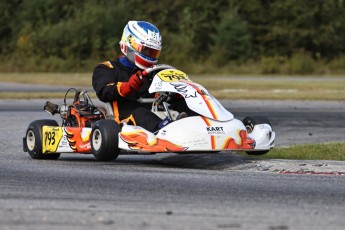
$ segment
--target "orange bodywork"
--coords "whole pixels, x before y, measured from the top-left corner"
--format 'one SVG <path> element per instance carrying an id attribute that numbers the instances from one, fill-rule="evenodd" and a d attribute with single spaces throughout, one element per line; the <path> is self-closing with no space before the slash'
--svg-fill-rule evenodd
<path id="1" fill-rule="evenodd" d="M 142 131 L 137 131 L 139 132 L 120 133 L 120 136 L 123 141 L 127 143 L 130 148 L 134 150 L 139 150 L 147 152 L 179 152 L 184 151 L 188 148 L 176 145 L 168 141 L 162 139 L 156 138 L 150 143 L 147 142 L 148 137 L 146 133 Z"/>
<path id="2" fill-rule="evenodd" d="M 81 152 L 79 153 L 86 152 L 90 152 L 91 150 L 90 138 L 91 130 L 83 135 L 82 128 L 80 127 L 65 127 L 65 131 L 67 135 L 67 140 L 68 138 L 69 145 L 74 152 Z"/>
<path id="3" fill-rule="evenodd" d="M 74 107 L 72 109 L 71 107 L 70 113 L 74 118 L 75 116 L 76 121 L 78 122 L 78 126 L 81 127 L 86 127 L 91 123 L 91 119 L 97 119 L 98 117 L 98 115 L 88 115 L 87 117 L 85 116 L 80 115 L 78 110 Z M 78 105 L 78 102 L 76 102 L 75 105 Z"/>
<path id="4" fill-rule="evenodd" d="M 239 135 L 241 139 L 241 143 L 237 145 L 234 139 L 230 137 L 226 139 L 223 145 L 223 149 L 230 149 L 234 150 L 239 149 L 252 149 L 254 148 L 255 142 L 253 139 L 248 138 L 247 132 L 244 130 L 240 130 Z"/>

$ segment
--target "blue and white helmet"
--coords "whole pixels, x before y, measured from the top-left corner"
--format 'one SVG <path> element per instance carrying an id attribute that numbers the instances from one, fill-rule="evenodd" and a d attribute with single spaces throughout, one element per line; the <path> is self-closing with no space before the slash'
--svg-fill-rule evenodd
<path id="1" fill-rule="evenodd" d="M 125 27 L 123 33 L 120 43 L 121 50 L 124 55 L 140 69 L 145 69 L 150 67 L 158 62 L 158 58 L 160 54 L 162 47 L 162 40 L 161 35 L 158 29 L 152 24 L 147 22 L 141 21 L 129 21 Z"/>

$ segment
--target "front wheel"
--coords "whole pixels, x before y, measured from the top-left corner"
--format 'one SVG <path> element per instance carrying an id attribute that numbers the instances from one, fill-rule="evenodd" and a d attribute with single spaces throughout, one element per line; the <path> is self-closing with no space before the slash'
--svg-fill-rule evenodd
<path id="1" fill-rule="evenodd" d="M 24 137 L 24 142 L 25 148 L 29 154 L 33 159 L 51 159 L 51 160 L 59 158 L 60 154 L 58 153 L 50 154 L 52 153 L 46 154 L 45 155 L 42 151 L 42 139 L 43 135 L 42 130 L 43 126 L 58 126 L 58 123 L 54 120 L 46 119 L 44 120 L 37 120 L 30 123 L 27 129 L 25 139 Z"/>
<path id="2" fill-rule="evenodd" d="M 118 157 L 120 150 L 118 147 L 118 134 L 120 131 L 119 125 L 113 120 L 102 119 L 96 122 L 93 126 L 91 134 L 91 144 L 92 152 L 96 159 L 102 161 L 108 161 L 116 159 Z"/>
<path id="3" fill-rule="evenodd" d="M 251 117 L 245 117 L 243 120 L 243 124 L 244 124 L 246 128 L 248 133 L 251 133 L 253 130 L 255 125 L 263 124 L 267 124 L 271 126 L 272 127 L 271 123 L 270 122 L 267 117 L 261 116 L 255 116 Z"/>
<path id="4" fill-rule="evenodd" d="M 261 116 L 255 116 L 251 117 L 246 117 L 243 119 L 243 123 L 245 126 L 248 133 L 250 133 L 254 130 L 254 126 L 262 124 L 267 124 L 271 126 L 272 127 L 270 122 L 267 117 Z M 258 156 L 259 155 L 263 155 L 269 152 L 269 150 L 261 150 L 257 151 L 247 151 L 245 152 L 249 155 L 254 155 Z"/>

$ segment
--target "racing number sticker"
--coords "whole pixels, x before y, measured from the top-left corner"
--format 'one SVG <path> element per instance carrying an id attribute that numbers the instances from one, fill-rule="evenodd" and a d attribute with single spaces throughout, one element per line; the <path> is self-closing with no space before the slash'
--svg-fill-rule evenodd
<path id="1" fill-rule="evenodd" d="M 52 152 L 56 152 L 61 139 L 63 134 L 62 128 L 58 127 L 56 127 L 44 126 L 42 132 L 43 130 L 42 145 L 42 151 L 43 153 Z"/>
<path id="2" fill-rule="evenodd" d="M 169 82 L 176 82 L 182 80 L 190 81 L 187 75 L 183 72 L 179 70 L 164 70 L 160 72 L 159 71 L 158 75 L 162 81 Z"/>
<path id="3" fill-rule="evenodd" d="M 54 131 L 52 132 L 46 132 L 45 135 L 45 145 L 54 145 L 56 141 L 55 140 L 55 133 Z M 49 143 L 46 142 L 50 141 L 49 142 Z"/>

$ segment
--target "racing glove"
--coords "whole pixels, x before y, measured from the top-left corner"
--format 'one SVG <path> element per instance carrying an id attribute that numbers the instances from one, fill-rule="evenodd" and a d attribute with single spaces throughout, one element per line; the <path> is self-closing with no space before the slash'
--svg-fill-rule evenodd
<path id="1" fill-rule="evenodd" d="M 131 76 L 128 82 L 123 82 L 120 87 L 120 92 L 121 96 L 126 97 L 130 95 L 133 91 L 138 91 L 139 89 L 143 84 L 143 76 L 141 71 L 139 69 L 139 71 Z"/>

